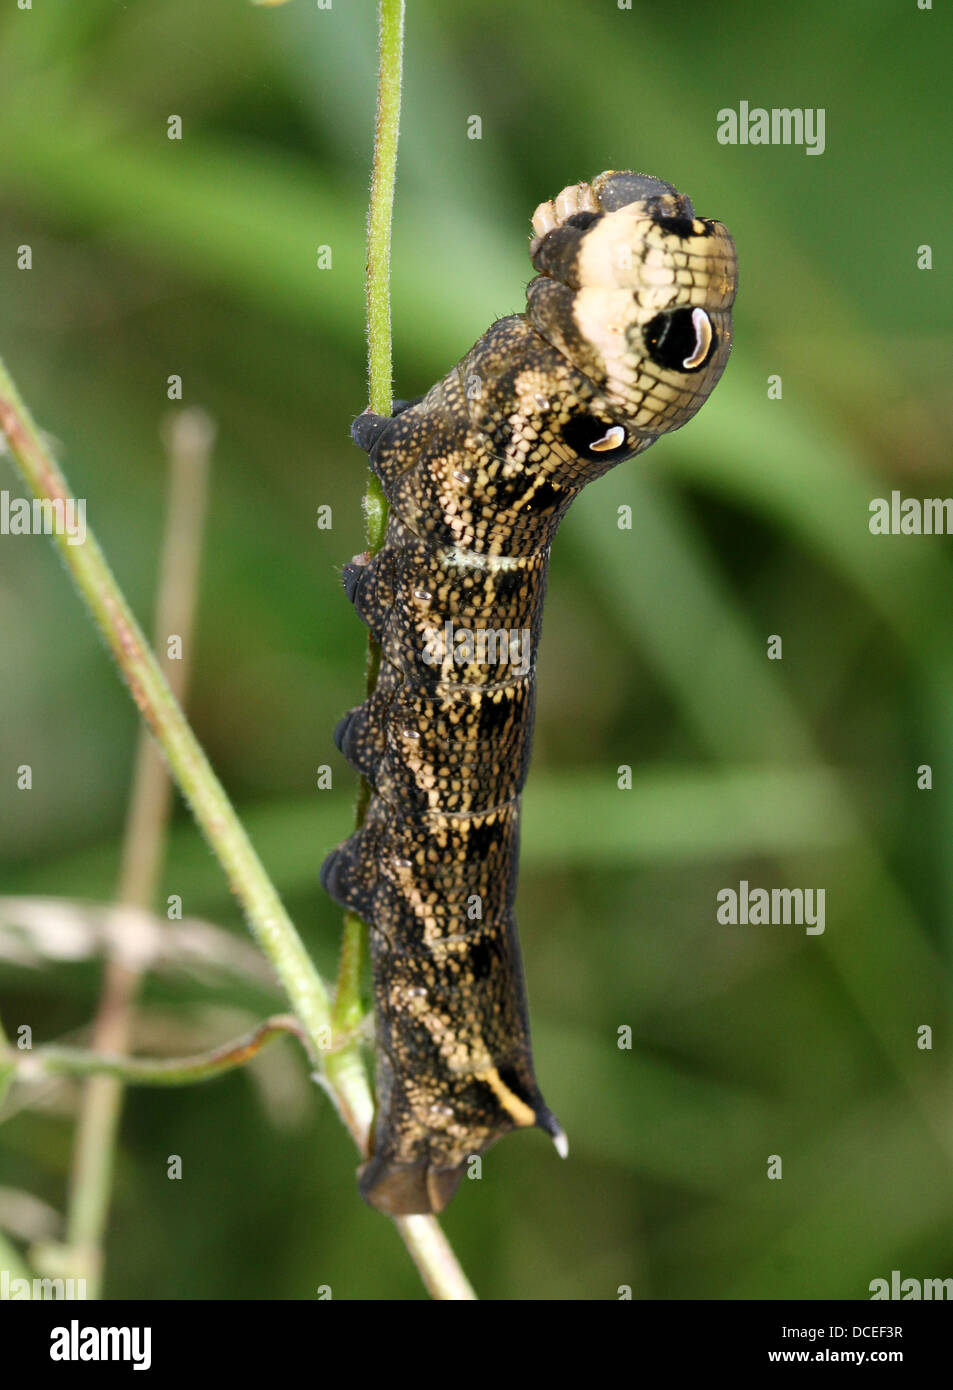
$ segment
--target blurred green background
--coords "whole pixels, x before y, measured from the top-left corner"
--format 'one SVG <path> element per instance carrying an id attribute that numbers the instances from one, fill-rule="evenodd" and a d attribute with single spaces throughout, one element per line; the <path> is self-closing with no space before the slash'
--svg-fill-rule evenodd
<path id="1" fill-rule="evenodd" d="M 448 1210 L 444 1224 L 480 1294 L 498 1298 L 675 1298 L 865 1298 L 874 1277 L 953 1275 L 950 964 L 953 941 L 953 575 L 947 538 L 869 535 L 872 497 L 951 495 L 951 325 L 947 14 L 891 4 L 766 6 L 502 0 L 456 6 L 411 0 L 393 257 L 396 392 L 426 390 L 495 318 L 522 307 L 529 214 L 565 184 L 611 167 L 644 169 L 674 182 L 735 234 L 741 267 L 735 350 L 723 381 L 695 424 L 593 486 L 571 512 L 555 545 L 542 653 L 534 763 L 526 796 L 519 908 L 540 1080 L 572 1143 L 564 1164 L 539 1132 L 503 1142 Z M 191 718 L 323 972 L 333 973 L 341 917 L 316 884 L 322 856 L 349 831 L 356 780 L 330 743 L 336 718 L 360 699 L 365 634 L 341 591 L 339 567 L 362 546 L 363 459 L 348 441 L 349 420 L 364 407 L 363 241 L 374 108 L 376 16 L 371 2 L 256 10 L 241 0 L 50 0 L 0 21 L 0 346 L 139 616 L 149 622 L 165 498 L 160 435 L 170 373 L 219 425 L 193 663 Z M 193 1090 L 128 1094 L 105 1273 L 107 1296 L 309 1298 L 322 1283 L 338 1298 L 425 1296 L 394 1230 L 356 1196 L 353 1148 L 291 1042 L 250 1070 Z M 47 540 L 4 536 L 0 541 L 2 891 L 104 902 L 113 897 L 137 725 L 131 704 Z M 149 978 L 137 1044 L 156 1053 L 224 1039 L 283 1001 L 265 982 L 215 964 Z M 80 943 L 67 958 L 8 929 L 0 947 L 0 1000 L 8 1029 L 29 1022 L 36 1041 L 82 1040 L 97 997 L 100 960 Z M 13 1095 L 0 1149 L 0 1211 L 20 1211 L 22 1190 L 63 1211 L 76 1091 L 63 1087 Z M 740 881 L 827 889 L 827 932 L 716 925 L 715 893 Z M 245 942 L 242 920 L 186 811 L 177 807 L 162 891 Z M 716 111 L 739 104 L 826 108 L 827 150 L 718 145 Z M 315 791 L 315 768 L 333 765 L 334 790 Z M 23 495 L 8 459 L 0 459 L 0 485 Z M 166 1180 L 167 1154 L 183 1155 L 184 1180 Z M 21 763 L 33 765 L 34 790 L 14 789 Z M 933 246 L 934 271 L 915 268 L 919 245 Z M 633 790 L 616 789 L 618 765 L 633 765 Z M 783 1180 L 766 1180 L 768 1155 L 783 1156 Z M 166 139 L 168 115 L 182 115 L 184 139 Z M 783 661 L 766 659 L 769 635 L 783 637 Z M 333 530 L 314 526 L 320 504 L 333 507 Z M 933 1050 L 916 1048 L 920 1024 L 934 1027 Z M 333 270 L 315 268 L 320 244 L 332 246 Z M 933 790 L 916 789 L 919 765 L 932 766 Z M 631 532 L 615 525 L 620 504 L 634 508 Z M 781 374 L 784 398 L 768 400 L 768 375 Z M 34 269 L 16 269 L 16 247 L 27 243 Z"/>

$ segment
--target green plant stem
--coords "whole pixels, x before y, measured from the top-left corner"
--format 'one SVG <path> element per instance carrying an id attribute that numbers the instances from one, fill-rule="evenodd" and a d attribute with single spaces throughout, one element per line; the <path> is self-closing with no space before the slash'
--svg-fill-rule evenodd
<path id="1" fill-rule="evenodd" d="M 392 216 L 395 190 L 402 78 L 404 0 L 380 0 L 379 71 L 376 126 L 367 240 L 367 318 L 370 409 L 381 414 L 389 414 L 391 409 L 392 369 L 390 289 L 390 255 Z"/>
<path id="2" fill-rule="evenodd" d="M 379 15 L 379 70 L 375 135 L 367 232 L 367 316 L 369 409 L 386 416 L 392 408 L 392 350 L 390 296 L 390 252 L 401 100 L 404 11 L 404 0 L 381 0 Z M 356 1034 L 365 1015 L 362 986 L 367 956 L 367 927 L 354 913 L 346 913 L 333 1012 L 335 1034 Z M 364 503 L 368 556 L 380 550 L 386 530 L 388 505 L 378 478 L 370 473 Z M 343 1070 L 365 1075 L 358 1040 L 328 1060 L 329 1076 Z M 380 664 L 380 648 L 369 635 L 364 698 L 368 698 L 376 687 Z M 356 806 L 355 830 L 363 824 L 372 790 L 362 777 Z M 368 1091 L 367 1126 L 369 1131 L 373 1105 Z"/>
<path id="3" fill-rule="evenodd" d="M 89 1077 L 102 1076 L 129 1084 L 163 1086 L 177 1086 L 204 1082 L 246 1064 L 274 1039 L 290 1034 L 297 1036 L 307 1048 L 309 1040 L 300 1022 L 293 1015 L 276 1015 L 266 1020 L 248 1034 L 206 1052 L 176 1059 L 141 1058 L 50 1045 L 22 1054 L 19 1060 L 14 1052 L 8 1058 L 26 1080 L 38 1074 Z"/>
<path id="4" fill-rule="evenodd" d="M 424 1283 L 432 1297 L 439 1300 L 476 1301 L 477 1295 L 463 1273 L 451 1246 L 438 1222 L 430 1216 L 408 1216 L 395 1219 L 395 1224 L 413 1258 Z"/>

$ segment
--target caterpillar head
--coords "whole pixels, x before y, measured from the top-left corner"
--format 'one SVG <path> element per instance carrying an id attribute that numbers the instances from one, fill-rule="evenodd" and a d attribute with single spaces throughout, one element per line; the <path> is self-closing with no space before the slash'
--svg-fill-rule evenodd
<path id="1" fill-rule="evenodd" d="M 527 290 L 527 318 L 534 328 L 585 374 L 636 432 L 649 436 L 679 428 L 697 412 L 723 373 L 731 345 L 731 309 L 737 288 L 737 262 L 733 240 L 722 223 L 696 217 L 691 201 L 669 184 L 643 174 L 607 171 L 591 182 L 568 186 L 553 201 L 539 205 L 533 218 L 534 236 L 529 250 L 538 275 Z"/>

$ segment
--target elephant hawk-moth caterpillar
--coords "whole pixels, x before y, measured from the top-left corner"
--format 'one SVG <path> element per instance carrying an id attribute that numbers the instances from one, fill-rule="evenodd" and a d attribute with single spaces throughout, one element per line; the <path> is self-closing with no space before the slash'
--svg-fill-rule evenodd
<path id="1" fill-rule="evenodd" d="M 376 1013 L 377 1109 L 370 1156 L 358 1172 L 362 1194 L 374 1207 L 394 1215 L 441 1211 L 453 1195 L 469 1161 L 514 1127 L 539 1126 L 566 1152 L 566 1139 L 535 1082 L 514 907 L 518 864 L 520 798 L 528 767 L 534 708 L 535 659 L 552 536 L 582 486 L 689 421 L 709 395 L 727 363 L 737 275 L 734 243 L 723 224 L 695 217 L 691 201 L 669 184 L 642 174 L 608 171 L 589 183 L 574 184 L 535 211 L 530 252 L 537 275 L 528 286 L 526 312 L 496 321 L 457 366 L 424 396 L 385 418 L 366 412 L 353 423 L 352 438 L 367 452 L 390 505 L 385 542 L 379 553 L 344 566 L 345 590 L 382 649 L 379 680 L 371 697 L 341 720 L 334 741 L 373 789 L 364 823 L 323 865 L 322 882 L 329 895 L 368 923 Z"/>

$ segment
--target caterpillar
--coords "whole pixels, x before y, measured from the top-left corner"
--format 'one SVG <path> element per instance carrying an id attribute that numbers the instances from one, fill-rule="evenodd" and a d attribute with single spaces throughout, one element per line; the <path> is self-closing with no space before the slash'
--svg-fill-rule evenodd
<path id="1" fill-rule="evenodd" d="M 359 1170 L 359 1190 L 371 1205 L 394 1216 L 443 1210 L 472 1159 L 512 1129 L 539 1126 L 565 1156 L 568 1142 L 535 1081 L 515 915 L 521 793 L 527 774 L 534 714 L 535 664 L 551 541 L 571 501 L 585 485 L 691 419 L 722 375 L 730 350 L 737 267 L 733 241 L 722 223 L 696 217 L 690 200 L 668 183 L 638 173 L 607 171 L 588 183 L 573 184 L 534 212 L 530 255 L 537 274 L 528 286 L 525 312 L 497 320 L 441 382 L 387 418 L 365 411 L 351 427 L 390 503 L 385 542 L 375 557 L 359 556 L 342 570 L 346 592 L 381 647 L 380 675 L 374 694 L 340 720 L 334 742 L 372 789 L 364 824 L 326 858 L 320 878 L 328 894 L 368 923 L 376 1021 L 376 1115 L 369 1156 Z"/>

